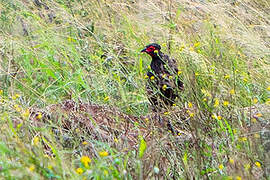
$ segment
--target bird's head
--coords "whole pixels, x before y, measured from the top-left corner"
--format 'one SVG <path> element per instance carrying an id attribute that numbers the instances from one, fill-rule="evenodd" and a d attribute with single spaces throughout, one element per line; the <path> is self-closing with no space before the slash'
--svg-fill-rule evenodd
<path id="1" fill-rule="evenodd" d="M 153 57 L 158 55 L 157 54 L 160 52 L 161 46 L 155 43 L 152 43 L 148 45 L 142 50 L 141 51 L 141 52 L 145 52 L 151 56 Z"/>

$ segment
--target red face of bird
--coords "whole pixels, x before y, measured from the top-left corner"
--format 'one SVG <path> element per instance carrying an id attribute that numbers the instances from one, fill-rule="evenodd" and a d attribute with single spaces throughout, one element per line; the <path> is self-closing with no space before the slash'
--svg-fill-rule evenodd
<path id="1" fill-rule="evenodd" d="M 158 44 L 154 43 L 148 45 L 142 50 L 141 51 L 141 52 L 145 52 L 150 55 L 153 56 L 157 55 L 161 48 Z"/>

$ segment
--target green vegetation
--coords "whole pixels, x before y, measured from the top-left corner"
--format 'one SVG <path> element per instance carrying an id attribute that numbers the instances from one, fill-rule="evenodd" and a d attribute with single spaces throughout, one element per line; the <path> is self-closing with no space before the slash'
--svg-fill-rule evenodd
<path id="1" fill-rule="evenodd" d="M 0 173 L 0 177 L 6 179 L 191 179 L 270 179 L 270 134 L 270 44 L 269 31 L 270 27 L 269 4 L 267 0 L 252 1 L 198 0 L 193 1 L 177 0 L 125 0 L 102 0 L 98 1 L 80 0 L 46 0 L 42 1 L 0 0 Z M 145 91 L 145 75 L 151 60 L 147 55 L 140 53 L 141 48 L 152 42 L 160 43 L 163 51 L 177 60 L 185 88 L 174 109 L 164 113 L 164 117 L 170 120 L 185 133 L 173 135 L 164 128 L 160 128 L 151 121 L 151 112 Z M 79 113 L 72 110 L 56 110 L 66 99 L 72 99 L 75 104 L 86 103 L 92 113 Z M 124 138 L 118 134 L 123 133 L 122 125 L 131 132 L 137 133 L 134 137 L 129 134 Z M 103 130 L 115 125 L 114 133 L 106 134 Z M 181 112 L 187 117 L 183 123 L 175 111 Z M 125 125 L 130 116 L 133 123 Z M 101 117 L 98 111 L 104 111 Z M 116 116 L 116 112 L 123 115 Z"/>

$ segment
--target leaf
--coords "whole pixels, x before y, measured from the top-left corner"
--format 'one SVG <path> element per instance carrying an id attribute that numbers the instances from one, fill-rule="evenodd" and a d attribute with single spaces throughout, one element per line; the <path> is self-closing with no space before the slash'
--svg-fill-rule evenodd
<path id="1" fill-rule="evenodd" d="M 139 150 L 139 158 L 142 158 L 147 147 L 147 145 L 145 141 L 142 136 L 139 136 L 140 141 Z"/>

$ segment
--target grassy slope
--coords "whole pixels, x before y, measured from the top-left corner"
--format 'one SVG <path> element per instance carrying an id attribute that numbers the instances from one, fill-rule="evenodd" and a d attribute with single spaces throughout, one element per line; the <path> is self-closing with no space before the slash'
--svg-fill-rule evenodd
<path id="1" fill-rule="evenodd" d="M 199 142 L 196 147 L 177 148 L 177 144 L 170 149 L 159 148 L 158 154 L 162 154 L 168 163 L 167 167 L 162 167 L 159 157 L 149 166 L 147 160 L 140 160 L 134 150 L 126 151 L 117 151 L 111 148 L 109 143 L 99 142 L 93 147 L 96 152 L 106 150 L 111 154 L 104 159 L 97 156 L 91 158 L 93 162 L 89 170 L 80 176 L 100 178 L 145 177 L 165 177 L 186 178 L 191 176 L 212 178 L 223 177 L 262 178 L 263 172 L 267 166 L 267 158 L 261 143 L 263 134 L 261 122 L 269 123 L 269 117 L 264 112 L 269 102 L 270 91 L 266 88 L 270 86 L 269 35 L 269 12 L 270 4 L 266 0 L 256 1 L 241 1 L 229 2 L 220 0 L 216 1 L 142 1 L 67 1 L 61 0 L 44 2 L 49 9 L 42 4 L 40 8 L 31 1 L 0 1 L 1 49 L 0 75 L 1 107 L 0 175 L 7 178 L 42 178 L 55 177 L 76 179 L 79 175 L 74 170 L 80 166 L 80 156 L 88 151 L 82 148 L 79 154 L 74 153 L 76 147 L 65 149 L 55 139 L 50 129 L 57 123 L 40 128 L 34 127 L 27 118 L 27 109 L 31 107 L 44 107 L 71 97 L 76 100 L 114 106 L 129 114 L 137 115 L 146 115 L 149 111 L 144 86 L 144 76 L 151 59 L 139 53 L 142 47 L 151 42 L 157 42 L 162 45 L 162 50 L 177 59 L 186 88 L 177 106 L 187 107 L 189 101 L 196 107 L 192 112 L 195 116 L 190 119 L 190 132 L 195 134 Z M 54 152 L 56 158 L 44 157 L 43 147 L 39 142 L 45 135 L 50 141 L 50 145 Z M 243 107 L 254 107 L 254 116 L 243 113 Z M 15 129 L 11 124 L 15 121 L 19 123 Z M 229 102 L 228 106 L 223 105 L 225 101 Z M 212 116 L 221 116 L 221 120 Z M 214 146 L 218 151 L 210 150 Z M 231 164 L 229 158 L 235 160 Z"/>

